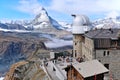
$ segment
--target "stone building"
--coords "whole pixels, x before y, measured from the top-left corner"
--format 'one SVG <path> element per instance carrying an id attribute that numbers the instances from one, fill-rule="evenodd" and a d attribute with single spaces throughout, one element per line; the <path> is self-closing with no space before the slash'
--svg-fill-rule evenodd
<path id="1" fill-rule="evenodd" d="M 76 17 L 73 22 L 73 37 L 74 35 L 73 42 L 73 56 L 77 58 L 78 57 L 82 57 L 85 61 L 87 60 L 98 59 L 104 66 L 108 68 L 111 75 L 114 80 L 120 80 L 120 29 L 100 29 L 90 30 L 86 32 L 84 29 L 87 25 L 88 28 L 90 28 L 87 21 L 89 20 L 85 17 L 87 16 L 82 16 L 77 18 L 81 18 L 82 19 L 77 19 L 79 21 L 76 21 Z M 75 34 L 74 29 L 75 27 L 77 30 L 77 34 Z M 76 23 L 78 24 L 80 22 L 83 24 L 81 25 L 77 25 L 76 27 Z M 78 32 L 81 32 L 82 31 L 80 30 L 84 30 L 82 34 Z M 78 28 L 79 27 L 81 28 Z"/>
<path id="2" fill-rule="evenodd" d="M 73 28 L 73 54 L 74 52 L 73 57 L 77 57 L 80 56 L 78 57 L 82 56 L 82 47 L 81 49 L 82 46 L 82 42 L 84 42 L 84 36 L 83 36 L 86 30 L 87 32 L 89 29 L 89 27 L 88 27 L 90 23 L 89 20 L 89 18 L 87 16 L 83 15 L 71 15 L 74 17 L 73 26 L 72 24 Z"/>

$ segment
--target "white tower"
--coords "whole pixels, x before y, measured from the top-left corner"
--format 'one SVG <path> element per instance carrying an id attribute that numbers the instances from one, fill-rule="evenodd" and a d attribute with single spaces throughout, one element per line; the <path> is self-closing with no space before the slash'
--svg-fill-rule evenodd
<path id="1" fill-rule="evenodd" d="M 74 18 L 72 26 L 73 30 L 72 32 L 73 34 L 73 57 L 82 57 L 82 43 L 84 43 L 84 36 L 83 36 L 85 32 L 90 30 L 90 26 L 89 28 L 90 23 L 89 18 L 87 16 L 83 15 L 72 15 Z"/>

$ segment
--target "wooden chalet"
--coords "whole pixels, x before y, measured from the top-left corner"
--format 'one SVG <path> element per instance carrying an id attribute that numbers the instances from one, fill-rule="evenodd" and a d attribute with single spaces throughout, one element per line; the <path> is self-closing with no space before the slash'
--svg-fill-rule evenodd
<path id="1" fill-rule="evenodd" d="M 107 73 L 109 70 L 104 67 L 98 60 L 90 60 L 92 61 L 88 61 L 80 63 L 74 63 L 65 68 L 65 70 L 67 73 L 67 80 L 104 80 L 104 73 Z"/>

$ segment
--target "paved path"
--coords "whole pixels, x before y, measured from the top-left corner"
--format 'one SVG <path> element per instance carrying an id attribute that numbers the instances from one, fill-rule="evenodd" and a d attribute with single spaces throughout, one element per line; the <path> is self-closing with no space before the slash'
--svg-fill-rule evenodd
<path id="1" fill-rule="evenodd" d="M 60 80 L 56 75 L 54 70 L 53 72 L 53 68 L 50 66 L 49 62 L 47 67 L 46 67 L 49 75 L 51 76 L 52 80 Z"/>

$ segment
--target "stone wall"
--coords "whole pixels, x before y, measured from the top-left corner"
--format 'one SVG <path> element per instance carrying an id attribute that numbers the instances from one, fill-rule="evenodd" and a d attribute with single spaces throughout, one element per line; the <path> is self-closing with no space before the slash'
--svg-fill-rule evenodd
<path id="1" fill-rule="evenodd" d="M 85 43 L 82 44 L 82 55 L 85 60 L 91 60 L 95 57 L 93 57 L 94 53 L 93 55 L 94 51 L 93 53 L 94 47 L 94 43 L 92 39 L 85 37 Z"/>
<path id="2" fill-rule="evenodd" d="M 84 37 L 81 35 L 77 34 L 73 36 L 73 57 L 81 57 L 82 55 L 82 42 L 84 42 Z"/>
<path id="3" fill-rule="evenodd" d="M 120 50 L 112 49 L 108 50 L 102 49 L 104 50 L 98 50 L 94 51 L 96 52 L 96 59 L 98 59 L 103 65 L 108 64 L 109 66 L 110 74 L 112 74 L 112 76 L 114 79 L 115 80 L 120 80 Z"/>

